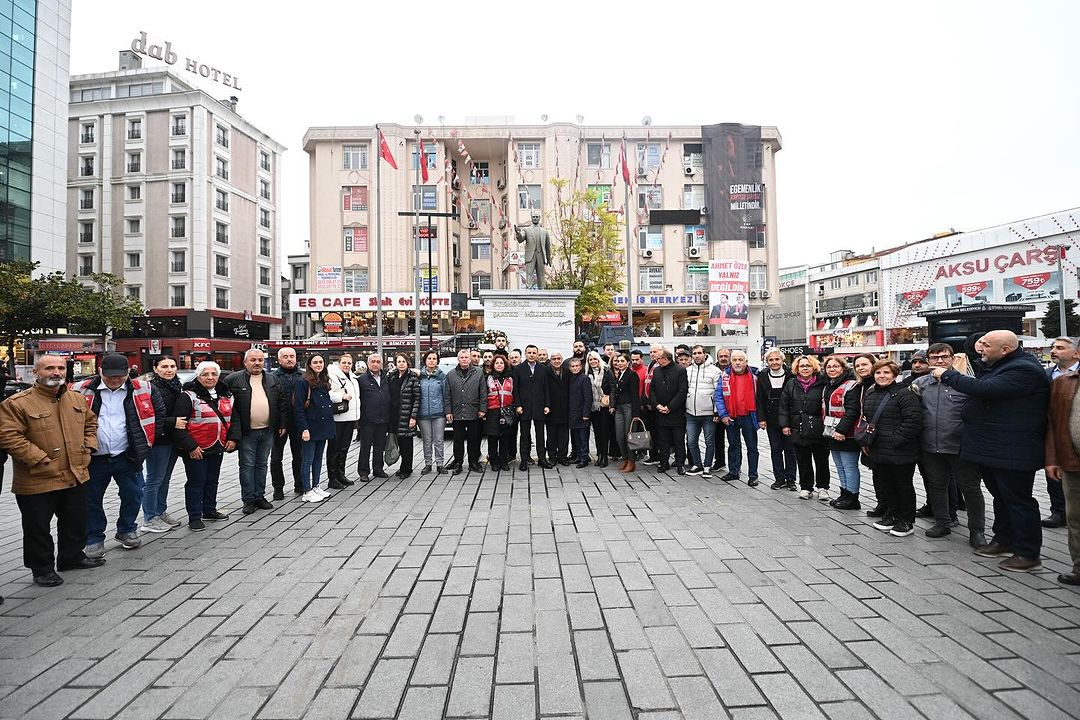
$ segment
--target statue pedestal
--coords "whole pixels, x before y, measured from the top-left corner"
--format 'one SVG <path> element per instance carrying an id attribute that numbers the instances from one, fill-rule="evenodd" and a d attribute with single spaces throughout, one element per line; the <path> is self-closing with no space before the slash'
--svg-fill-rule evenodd
<path id="1" fill-rule="evenodd" d="M 484 325 L 486 330 L 503 331 L 507 336 L 510 348 L 519 348 L 523 350 L 529 344 L 568 355 L 575 339 L 575 303 L 580 291 L 574 290 L 521 290 L 480 290 L 480 299 L 484 309 Z"/>

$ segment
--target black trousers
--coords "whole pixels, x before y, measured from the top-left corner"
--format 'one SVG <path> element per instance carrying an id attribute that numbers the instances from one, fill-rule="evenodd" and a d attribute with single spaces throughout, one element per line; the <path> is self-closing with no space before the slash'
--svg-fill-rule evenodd
<path id="1" fill-rule="evenodd" d="M 668 467 L 669 457 L 674 451 L 674 465 L 677 467 L 684 466 L 686 459 L 685 434 L 685 424 L 673 425 L 662 425 L 658 423 L 654 435 L 657 439 L 659 466 L 664 468 Z"/>
<path id="2" fill-rule="evenodd" d="M 979 465 L 984 481 L 993 498 L 995 516 L 993 526 L 993 542 L 1011 547 L 1015 554 L 1025 558 L 1034 559 L 1039 558 L 1041 553 L 1042 535 L 1038 503 L 1033 497 L 1034 471 L 1003 469 Z"/>
<path id="3" fill-rule="evenodd" d="M 479 463 L 481 455 L 481 437 L 482 421 L 478 419 L 468 420 L 461 420 L 455 419 L 453 423 L 453 455 L 452 464 L 463 464 L 466 460 L 466 448 L 467 450 L 467 461 L 470 465 Z"/>
<path id="4" fill-rule="evenodd" d="M 952 516 L 955 512 L 950 496 L 950 485 L 954 484 L 965 499 L 969 530 L 983 530 L 985 523 L 985 510 L 981 479 L 977 466 L 961 460 L 959 455 L 924 452 L 920 454 L 920 467 L 927 489 L 928 501 L 933 511 L 936 524 L 948 527 Z"/>
<path id="5" fill-rule="evenodd" d="M 367 424 L 360 421 L 361 447 L 358 462 L 358 471 L 361 477 L 369 475 L 369 470 L 376 474 L 384 472 L 384 463 L 383 459 L 387 436 L 387 424 Z"/>
<path id="6" fill-rule="evenodd" d="M 561 462 L 568 459 L 570 432 L 568 423 L 564 422 L 548 422 L 546 426 L 546 450 L 547 458 L 552 462 Z"/>
<path id="7" fill-rule="evenodd" d="M 800 487 L 803 490 L 812 490 L 816 487 L 826 489 L 830 487 L 830 478 L 829 459 L 830 455 L 828 443 L 819 443 L 806 446 L 796 444 L 795 448 Z"/>
<path id="8" fill-rule="evenodd" d="M 532 442 L 531 429 L 535 429 L 538 460 L 544 460 L 545 446 L 545 428 L 546 418 L 542 415 L 532 415 L 527 412 L 519 416 L 520 434 L 519 451 L 523 460 L 529 458 L 532 448 Z"/>
<path id="9" fill-rule="evenodd" d="M 892 517 L 910 524 L 915 523 L 916 498 L 913 482 L 915 462 L 897 465 L 891 464 L 875 463 L 872 469 L 873 483 L 878 504 L 885 506 L 885 517 Z"/>
<path id="10" fill-rule="evenodd" d="M 402 435 L 398 434 L 397 437 L 399 448 L 400 459 L 398 467 L 398 472 L 405 474 L 411 473 L 413 469 L 414 445 L 415 435 Z"/>
<path id="11" fill-rule="evenodd" d="M 327 467 L 327 476 L 330 481 L 345 479 L 347 456 L 351 445 L 356 424 L 353 420 L 349 422 L 336 422 L 335 427 L 336 432 L 335 437 L 331 442 L 328 452 Z"/>
<path id="12" fill-rule="evenodd" d="M 44 575 L 54 570 L 54 546 L 51 533 L 51 523 L 53 516 L 57 518 L 58 551 L 55 558 L 59 567 L 74 565 L 84 558 L 83 549 L 86 543 L 86 499 L 87 483 L 82 483 L 75 487 L 44 493 L 28 495 L 16 495 L 16 501 L 21 513 L 23 536 L 23 554 L 24 564 L 35 576 Z"/>
<path id="13" fill-rule="evenodd" d="M 613 416 L 607 408 L 602 408 L 591 413 L 591 418 L 590 423 L 593 430 L 594 438 L 598 459 L 608 455 L 608 447 L 612 433 Z"/>
<path id="14" fill-rule="evenodd" d="M 284 445 L 288 442 L 291 454 L 292 475 L 294 483 L 294 488 L 302 492 L 302 486 L 300 478 L 300 472 L 302 460 L 303 444 L 301 437 L 295 430 L 290 430 L 285 436 L 274 434 L 271 454 L 270 467 L 272 484 L 275 490 L 284 490 L 283 455 Z"/>
<path id="15" fill-rule="evenodd" d="M 488 455 L 488 460 L 492 469 L 496 469 L 509 462 L 509 455 L 514 443 L 514 427 L 516 424 L 507 428 L 504 432 L 494 435 L 487 435 Z"/>
<path id="16" fill-rule="evenodd" d="M 509 444 L 508 461 L 513 461 L 517 455 L 517 449 L 520 426 L 520 422 L 515 422 L 509 432 L 509 436 L 508 440 Z"/>

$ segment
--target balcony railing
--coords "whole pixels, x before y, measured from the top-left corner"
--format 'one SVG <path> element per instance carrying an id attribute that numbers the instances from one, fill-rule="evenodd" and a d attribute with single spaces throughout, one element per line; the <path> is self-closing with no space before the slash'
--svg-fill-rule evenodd
<path id="1" fill-rule="evenodd" d="M 172 125 L 171 132 L 172 136 L 187 136 L 186 126 L 182 125 Z"/>
<path id="2" fill-rule="evenodd" d="M 229 240 L 228 235 L 225 233 L 218 232 L 216 235 L 216 241 L 224 244 L 228 244 Z"/>
<path id="3" fill-rule="evenodd" d="M 80 136 L 80 142 L 83 144 L 91 144 L 95 142 L 93 134 L 85 133 Z"/>
<path id="4" fill-rule="evenodd" d="M 140 172 L 141 170 L 141 163 L 127 163 L 127 172 L 131 173 Z"/>
<path id="5" fill-rule="evenodd" d="M 171 196 L 171 202 L 174 204 L 180 204 L 186 202 L 186 193 L 173 193 Z"/>
<path id="6" fill-rule="evenodd" d="M 92 199 L 86 200 L 86 199 L 80 200 L 80 210 L 94 210 L 94 202 Z"/>
<path id="7" fill-rule="evenodd" d="M 141 130 L 133 129 L 129 130 L 127 136 L 129 140 L 138 140 L 142 139 L 142 134 Z"/>
<path id="8" fill-rule="evenodd" d="M 94 176 L 94 168 L 91 166 L 83 166 L 80 170 L 80 176 L 85 177 Z"/>
<path id="9" fill-rule="evenodd" d="M 186 159 L 174 159 L 172 162 L 172 169 L 177 170 L 182 170 L 186 168 Z"/>
<path id="10" fill-rule="evenodd" d="M 177 227 L 175 226 L 171 228 L 170 236 L 173 238 L 182 238 L 186 237 L 186 228 L 183 226 Z"/>
<path id="11" fill-rule="evenodd" d="M 84 233 L 79 233 L 79 239 L 80 243 L 92 243 L 94 240 L 93 233 Z"/>

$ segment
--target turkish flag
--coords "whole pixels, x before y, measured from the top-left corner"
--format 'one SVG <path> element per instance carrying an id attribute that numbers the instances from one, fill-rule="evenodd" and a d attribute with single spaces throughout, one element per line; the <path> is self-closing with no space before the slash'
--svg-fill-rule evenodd
<path id="1" fill-rule="evenodd" d="M 398 168 L 386 140 L 384 135 L 380 129 L 379 131 L 379 154 L 382 159 L 386 160 L 393 169 L 397 170 Z"/>
<path id="2" fill-rule="evenodd" d="M 429 180 L 429 176 L 426 158 L 424 151 L 424 144 L 422 140 L 418 140 L 418 150 L 419 156 L 418 160 L 421 170 L 422 181 L 426 184 Z"/>
<path id="3" fill-rule="evenodd" d="M 626 143 L 624 137 L 621 144 L 620 161 L 622 175 L 623 179 L 628 187 L 630 184 L 630 174 L 628 166 L 626 151 Z"/>

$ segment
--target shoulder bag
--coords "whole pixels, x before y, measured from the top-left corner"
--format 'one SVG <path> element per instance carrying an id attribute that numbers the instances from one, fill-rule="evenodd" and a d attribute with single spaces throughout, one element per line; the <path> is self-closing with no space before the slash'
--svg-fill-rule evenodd
<path id="1" fill-rule="evenodd" d="M 870 448 L 876 437 L 876 425 L 880 418 L 886 406 L 891 398 L 891 394 L 887 394 L 878 406 L 875 411 L 872 418 L 868 421 L 865 415 L 861 414 L 858 422 L 853 433 L 853 436 L 857 443 L 864 448 Z"/>
<path id="2" fill-rule="evenodd" d="M 332 410 L 334 415 L 345 413 L 349 411 L 350 401 L 346 399 L 341 400 L 332 404 Z M 347 390 L 346 385 L 344 380 L 339 380 L 343 390 Z"/>

